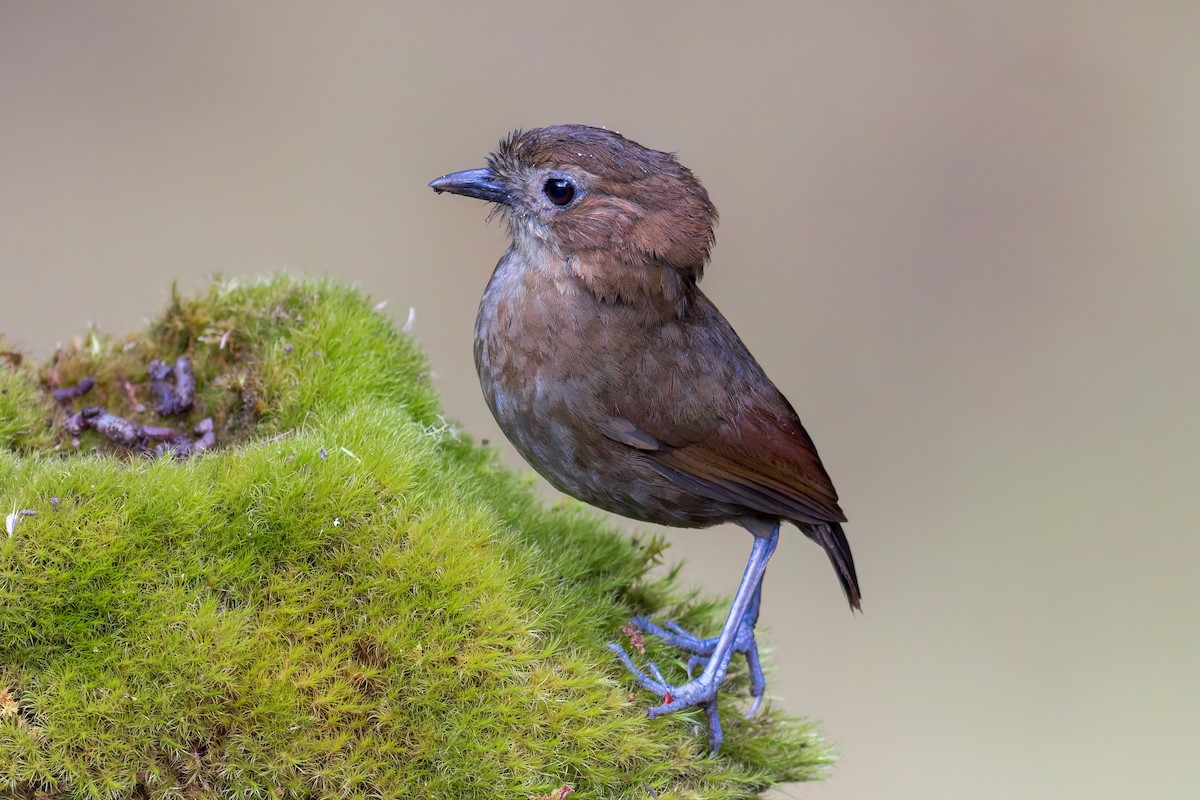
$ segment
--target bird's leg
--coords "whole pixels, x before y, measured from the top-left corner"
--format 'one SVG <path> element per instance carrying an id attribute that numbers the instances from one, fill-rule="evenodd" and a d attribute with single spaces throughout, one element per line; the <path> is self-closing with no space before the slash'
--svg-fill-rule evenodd
<path id="1" fill-rule="evenodd" d="M 645 617 L 638 616 L 631 619 L 631 623 L 634 627 L 690 654 L 687 663 L 688 675 L 690 679 L 697 668 L 703 668 L 709 660 L 719 640 L 719 636 L 707 637 L 698 637 L 671 620 L 664 620 L 662 628 Z M 760 708 L 765 688 L 765 679 L 758 653 L 754 632 L 761 602 L 762 580 L 760 579 L 748 609 L 742 618 L 735 637 L 732 654 L 745 654 L 750 674 L 750 693 L 754 702 L 744 715 L 748 718 L 754 716 Z"/>
<path id="2" fill-rule="evenodd" d="M 753 633 L 761 597 L 761 583 L 768 562 L 777 544 L 779 525 L 775 523 L 769 527 L 764 524 L 747 525 L 755 537 L 748 563 L 721 633 L 710 639 L 699 639 L 673 623 L 667 623 L 674 631 L 668 631 L 653 625 L 643 618 L 636 618 L 632 621 L 637 627 L 660 636 L 693 654 L 688 667 L 703 661 L 704 665 L 700 675 L 677 687 L 667 684 L 654 664 L 649 665 L 650 675 L 637 668 L 623 648 L 615 643 L 609 645 L 630 671 L 638 685 L 662 695 L 664 703 L 647 711 L 651 718 L 695 706 L 704 706 L 709 722 L 711 750 L 715 753 L 720 747 L 722 736 L 716 705 L 717 689 L 724 680 L 733 652 L 742 652 L 746 654 L 751 671 L 751 692 L 755 698 L 751 713 L 758 708 L 765 686 Z"/>

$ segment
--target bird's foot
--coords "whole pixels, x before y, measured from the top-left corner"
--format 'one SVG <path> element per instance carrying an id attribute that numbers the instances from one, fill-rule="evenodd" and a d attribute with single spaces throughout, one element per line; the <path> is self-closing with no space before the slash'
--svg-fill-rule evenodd
<path id="1" fill-rule="evenodd" d="M 710 753 L 715 754 L 720 748 L 723 738 L 716 698 L 720 679 L 703 674 L 677 687 L 668 683 L 654 663 L 647 664 L 648 674 L 639 669 L 621 646 L 611 642 L 608 646 L 618 656 L 640 686 L 661 696 L 663 703 L 648 710 L 647 715 L 651 718 L 697 706 L 703 707 L 708 721 Z"/>
<path id="2" fill-rule="evenodd" d="M 720 637 L 699 638 L 672 621 L 665 621 L 662 628 L 643 617 L 635 617 L 630 621 L 633 626 L 689 653 L 687 668 L 690 681 L 677 687 L 669 684 L 654 663 L 647 664 L 648 674 L 639 669 L 621 646 L 614 643 L 608 645 L 618 656 L 640 686 L 661 696 L 663 703 L 648 710 L 648 716 L 652 718 L 690 707 L 702 706 L 708 719 L 710 748 L 714 754 L 722 743 L 722 733 L 716 701 L 718 689 L 723 680 L 733 653 L 744 653 L 750 672 L 752 704 L 745 716 L 752 717 L 761 706 L 765 683 L 754 634 L 754 619 L 748 614 L 740 621 L 731 647 L 720 664 L 711 673 L 705 670 L 717 646 Z M 698 666 L 702 671 L 698 678 L 691 677 Z"/>
<path id="3" fill-rule="evenodd" d="M 638 629 L 655 636 L 667 643 L 689 653 L 687 668 L 689 679 L 699 667 L 702 671 L 707 664 L 719 640 L 719 636 L 700 638 L 670 620 L 664 621 L 662 628 L 643 617 L 631 618 L 631 624 Z M 731 652 L 745 654 L 750 675 L 751 707 L 744 713 L 747 718 L 754 716 L 761 706 L 766 684 L 758 653 L 755 635 L 755 619 L 748 613 L 741 621 L 736 632 Z M 724 675 L 728 662 L 720 667 L 719 673 Z"/>

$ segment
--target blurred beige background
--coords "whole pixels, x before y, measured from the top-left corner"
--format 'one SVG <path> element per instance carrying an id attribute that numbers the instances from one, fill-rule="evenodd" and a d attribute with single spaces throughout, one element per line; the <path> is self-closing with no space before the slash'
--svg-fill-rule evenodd
<path id="1" fill-rule="evenodd" d="M 424 183 L 446 171 L 476 166 L 509 129 L 566 121 L 609 125 L 651 147 L 674 150 L 704 180 L 723 216 L 706 288 L 801 413 L 841 491 L 865 593 L 865 616 L 851 618 L 824 555 L 792 530 L 769 571 L 763 617 L 778 670 L 769 689 L 788 709 L 817 716 L 843 756 L 831 782 L 787 789 L 798 798 L 1197 798 L 1200 697 L 1200 536 L 1196 536 L 1200 459 L 1200 4 L 958 2 L 913 3 L 684 4 L 116 3 L 0 3 L 0 331 L 40 357 L 91 322 L 120 333 L 159 309 L 173 279 L 190 291 L 214 273 L 323 272 L 363 285 L 401 320 L 416 307 L 415 332 L 429 349 L 448 411 L 480 437 L 499 438 L 475 384 L 470 336 L 478 297 L 505 243 L 482 203 L 432 195 Z M 735 528 L 672 535 L 690 581 L 731 593 L 750 542 Z"/>

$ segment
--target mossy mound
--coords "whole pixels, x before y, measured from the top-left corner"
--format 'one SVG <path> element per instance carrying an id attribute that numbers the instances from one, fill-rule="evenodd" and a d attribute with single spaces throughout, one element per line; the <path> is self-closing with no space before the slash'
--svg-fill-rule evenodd
<path id="1" fill-rule="evenodd" d="M 671 580 L 648 577 L 662 544 L 630 542 L 574 502 L 544 509 L 526 484 L 440 417 L 421 352 L 357 292 L 329 282 L 279 278 L 253 283 L 221 282 L 194 300 L 177 298 L 147 331 L 119 341 L 93 333 L 40 367 L 9 353 L 0 363 L 0 516 L 10 515 L 11 535 L 0 534 L 0 792 L 22 797 L 517 798 L 551 795 L 569 785 L 578 798 L 747 798 L 776 782 L 817 777 L 830 756 L 808 724 L 766 710 L 752 721 L 740 720 L 745 676 L 735 674 L 726 693 L 726 744 L 719 757 L 709 758 L 699 712 L 646 720 L 647 698 L 604 647 L 632 613 L 668 614 L 702 630 L 718 626 L 722 607 L 681 596 Z M 63 426 L 70 411 L 91 404 L 146 425 L 162 425 L 146 407 L 148 361 L 190 356 L 199 386 L 194 407 L 180 426 L 212 416 L 219 447 L 191 459 L 133 454 L 90 430 L 73 437 Z M 66 409 L 48 390 L 94 376 L 96 389 Z M 684 665 L 650 641 L 648 654 L 681 680 Z"/>

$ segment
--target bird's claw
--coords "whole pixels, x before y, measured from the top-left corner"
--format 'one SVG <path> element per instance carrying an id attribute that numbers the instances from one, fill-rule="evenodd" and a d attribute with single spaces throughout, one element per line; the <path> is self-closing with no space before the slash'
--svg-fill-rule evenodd
<path id="1" fill-rule="evenodd" d="M 665 620 L 663 624 L 668 629 L 681 637 L 698 638 L 672 620 Z"/>
<path id="2" fill-rule="evenodd" d="M 701 638 L 696 636 L 672 620 L 665 620 L 661 627 L 645 617 L 639 616 L 631 619 L 630 623 L 636 628 L 688 653 L 686 670 L 690 682 L 697 668 L 702 670 L 706 667 L 720 637 Z M 753 699 L 752 704 L 745 714 L 747 718 L 754 716 L 760 709 L 765 688 L 765 676 L 762 670 L 756 643 L 753 619 L 749 615 L 739 624 L 732 652 L 746 655 L 750 676 L 750 694 Z M 625 664 L 631 671 L 635 671 L 631 661 Z M 660 678 L 659 683 L 666 684 Z"/>
<path id="3" fill-rule="evenodd" d="M 647 713 L 652 718 L 694 706 L 703 706 L 708 719 L 712 752 L 716 752 L 723 740 L 716 700 L 720 680 L 705 676 L 703 672 L 697 677 L 693 677 L 696 668 L 704 669 L 708 664 L 720 637 L 699 638 L 672 620 L 665 620 L 661 627 L 641 616 L 629 620 L 634 627 L 688 653 L 687 668 L 688 682 L 679 686 L 674 686 L 668 683 L 655 663 L 648 663 L 645 672 L 636 666 L 623 647 L 615 643 L 607 645 L 617 655 L 639 686 L 658 695 L 663 701 L 660 705 L 650 708 Z M 754 619 L 748 615 L 739 625 L 730 656 L 735 652 L 746 655 L 750 678 L 750 692 L 753 701 L 744 716 L 749 719 L 760 710 L 765 690 L 765 683 L 754 634 Z"/>
<path id="4" fill-rule="evenodd" d="M 662 703 L 647 710 L 647 716 L 652 719 L 670 713 L 698 706 L 703 707 L 708 721 L 710 753 L 714 754 L 720 749 L 723 737 L 717 704 L 718 682 L 702 675 L 679 686 L 673 686 L 666 681 L 655 663 L 647 663 L 648 674 L 634 665 L 631 658 L 619 644 L 611 643 L 607 647 L 615 653 L 632 675 L 639 686 L 655 693 L 664 699 Z"/>
<path id="5" fill-rule="evenodd" d="M 717 637 L 701 638 L 694 635 L 671 620 L 664 621 L 662 628 L 645 617 L 638 616 L 631 619 L 630 624 L 643 632 L 653 635 L 667 643 L 690 653 L 700 654 L 706 656 L 710 655 L 717 642 Z"/>
<path id="6" fill-rule="evenodd" d="M 763 698 L 763 694 L 760 693 L 754 697 L 750 708 L 743 715 L 745 719 L 749 719 L 755 716 L 759 710 L 761 706 Z"/>

